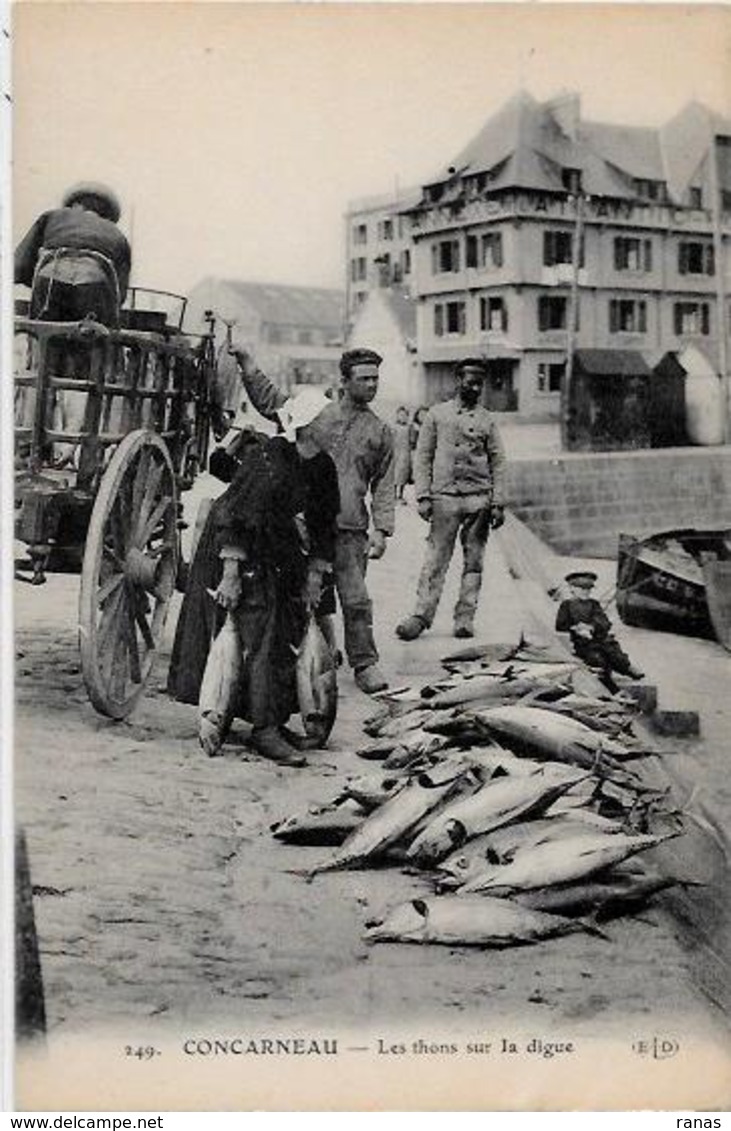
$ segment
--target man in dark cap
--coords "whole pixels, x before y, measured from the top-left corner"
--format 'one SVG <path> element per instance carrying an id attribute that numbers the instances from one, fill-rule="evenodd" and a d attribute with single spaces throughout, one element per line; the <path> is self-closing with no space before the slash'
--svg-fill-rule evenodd
<path id="1" fill-rule="evenodd" d="M 503 496 L 504 452 L 497 428 L 491 415 L 479 402 L 486 373 L 485 362 L 480 358 L 465 358 L 455 366 L 457 388 L 455 398 L 431 407 L 422 423 L 414 460 L 414 482 L 419 514 L 430 526 L 426 555 L 418 583 L 415 611 L 396 626 L 396 633 L 403 640 L 412 641 L 433 623 L 458 533 L 463 548 L 463 567 L 459 598 L 454 611 L 454 635 L 460 639 L 474 636 L 474 620 L 480 593 L 485 549 L 490 529 L 499 527 L 504 521 Z"/>
<path id="2" fill-rule="evenodd" d="M 391 430 L 369 407 L 377 392 L 381 357 L 370 349 L 354 349 L 344 352 L 340 360 L 341 396 L 320 413 L 313 427 L 321 448 L 332 456 L 337 469 L 340 500 L 334 564 L 335 583 L 343 616 L 345 649 L 357 686 L 366 693 L 372 694 L 385 688 L 388 684 L 378 665 L 379 657 L 373 631 L 372 605 L 366 583 L 367 560 L 383 557 L 387 539 L 394 531 L 395 503 L 393 460 L 393 442 Z M 243 348 L 232 345 L 246 391 L 255 409 L 271 420 L 287 398 L 256 366 L 253 360 Z"/>
<path id="3" fill-rule="evenodd" d="M 600 669 L 602 682 L 613 692 L 618 688 L 610 673 L 616 672 L 634 679 L 642 679 L 645 675 L 632 665 L 631 661 L 612 634 L 612 625 L 598 600 L 589 595 L 597 579 L 597 575 L 590 571 L 575 571 L 565 575 L 571 596 L 562 601 L 557 612 L 556 631 L 569 633 L 574 653 L 589 666 Z"/>
<path id="4" fill-rule="evenodd" d="M 77 321 L 91 314 L 104 325 L 115 326 L 119 323 L 119 310 L 126 295 L 131 265 L 131 251 L 128 241 L 117 226 L 121 211 L 118 199 L 112 190 L 99 183 L 85 182 L 72 187 L 64 196 L 61 208 L 44 212 L 35 222 L 15 251 L 15 282 L 31 287 L 30 318 L 52 321 Z"/>

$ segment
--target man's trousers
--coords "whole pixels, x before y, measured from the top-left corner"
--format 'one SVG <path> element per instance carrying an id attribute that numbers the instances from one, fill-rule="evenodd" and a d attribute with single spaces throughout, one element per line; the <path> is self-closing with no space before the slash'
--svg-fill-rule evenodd
<path id="1" fill-rule="evenodd" d="M 432 624 L 441 596 L 458 533 L 463 551 L 463 565 L 459 596 L 454 612 L 454 627 L 472 628 L 481 589 L 484 554 L 490 527 L 490 498 L 481 494 L 460 496 L 445 495 L 434 497 L 426 554 L 418 583 L 415 613 L 428 627 Z"/>

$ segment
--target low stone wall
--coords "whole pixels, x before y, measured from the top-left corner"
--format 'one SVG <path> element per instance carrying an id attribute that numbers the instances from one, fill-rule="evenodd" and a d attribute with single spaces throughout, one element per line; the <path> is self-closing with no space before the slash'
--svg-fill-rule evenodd
<path id="1" fill-rule="evenodd" d="M 540 537 L 560 553 L 600 557 L 616 557 L 619 532 L 646 534 L 665 529 L 699 526 L 731 526 L 731 446 L 712 448 L 687 448 L 635 452 L 567 453 L 552 459 L 510 461 L 508 468 L 508 506 Z"/>

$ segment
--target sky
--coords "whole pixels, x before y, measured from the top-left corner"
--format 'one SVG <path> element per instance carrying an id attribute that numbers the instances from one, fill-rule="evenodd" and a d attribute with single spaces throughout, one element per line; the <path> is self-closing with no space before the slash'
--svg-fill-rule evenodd
<path id="1" fill-rule="evenodd" d="M 14 234 L 18 239 L 41 211 L 57 204 L 66 186 L 82 179 L 104 180 L 115 187 L 123 202 L 122 228 L 133 238 L 133 283 L 184 292 L 206 275 L 281 283 L 341 287 L 344 280 L 344 214 L 350 199 L 422 183 L 454 157 L 488 117 L 520 88 L 543 100 L 563 90 L 580 90 L 585 118 L 658 126 L 694 97 L 731 118 L 731 7 L 704 5 L 284 3 L 144 2 L 96 3 L 25 2 L 14 7 Z"/>

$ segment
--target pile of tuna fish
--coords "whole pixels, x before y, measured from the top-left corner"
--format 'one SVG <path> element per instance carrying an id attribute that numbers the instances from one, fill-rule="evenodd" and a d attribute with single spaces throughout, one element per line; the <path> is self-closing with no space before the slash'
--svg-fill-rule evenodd
<path id="1" fill-rule="evenodd" d="M 597 921 L 636 910 L 671 880 L 637 860 L 640 854 L 683 831 L 680 815 L 670 809 L 667 796 L 648 788 L 637 771 L 637 760 L 657 753 L 632 732 L 637 708 L 630 698 L 605 694 L 582 665 L 546 647 L 520 643 L 516 646 L 488 645 L 467 649 L 442 660 L 447 676 L 422 688 L 407 687 L 384 692 L 382 710 L 364 725 L 372 740 L 356 753 L 380 764 L 378 771 L 352 778 L 327 806 L 280 821 L 271 831 L 282 842 L 333 845 L 333 854 L 306 873 L 311 877 L 334 870 L 393 864 L 427 876 L 436 894 L 402 903 L 366 931 L 367 940 L 498 946 L 529 942 L 578 930 L 598 931 Z"/>

